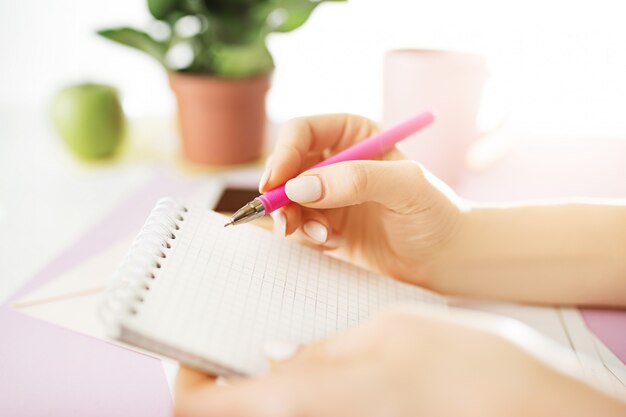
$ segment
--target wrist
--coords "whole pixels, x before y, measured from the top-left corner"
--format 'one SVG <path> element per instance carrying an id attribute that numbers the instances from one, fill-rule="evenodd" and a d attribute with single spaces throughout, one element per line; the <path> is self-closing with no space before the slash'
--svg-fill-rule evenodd
<path id="1" fill-rule="evenodd" d="M 472 209 L 468 204 L 455 206 L 447 216 L 447 220 L 443 237 L 437 246 L 430 251 L 428 258 L 421 263 L 419 269 L 419 275 L 421 279 L 420 285 L 437 291 L 450 292 L 445 282 L 453 273 L 457 265 L 463 262 L 463 255 L 464 249 L 468 244 L 473 239 L 471 235 Z"/>

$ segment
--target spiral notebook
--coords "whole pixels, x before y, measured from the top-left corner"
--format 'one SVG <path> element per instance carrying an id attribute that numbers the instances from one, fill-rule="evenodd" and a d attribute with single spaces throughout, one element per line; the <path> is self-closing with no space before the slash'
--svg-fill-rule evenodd
<path id="1" fill-rule="evenodd" d="M 186 207 L 171 199 L 164 199 L 157 203 L 117 271 L 99 309 L 100 315 L 110 337 L 216 375 L 256 375 L 266 372 L 269 366 L 261 351 L 267 342 L 277 340 L 307 344 L 361 323 L 382 307 L 399 302 L 407 302 L 446 308 L 446 299 L 431 292 L 356 267 L 252 225 L 223 228 L 226 217 L 201 207 Z"/>

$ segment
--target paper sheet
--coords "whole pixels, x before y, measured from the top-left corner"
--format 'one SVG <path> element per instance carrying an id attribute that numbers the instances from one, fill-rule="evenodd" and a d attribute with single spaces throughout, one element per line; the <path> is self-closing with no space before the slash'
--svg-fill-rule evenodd
<path id="1" fill-rule="evenodd" d="M 158 267 L 147 261 L 145 251 L 137 252 L 137 267 L 147 268 L 156 277 L 132 287 L 149 289 L 130 297 L 131 303 L 118 318 L 124 341 L 124 331 L 134 331 L 133 344 L 181 359 L 175 350 L 206 359 L 217 365 L 241 374 L 258 374 L 264 372 L 268 365 L 262 355 L 263 344 L 273 339 L 308 344 L 359 324 L 387 305 L 404 302 L 433 306 L 445 307 L 446 299 L 429 291 L 358 268 L 317 251 L 250 225 L 224 228 L 225 217 L 196 206 L 184 215 L 170 249 L 158 249 L 166 258 L 158 258 Z M 155 208 L 153 223 L 159 223 L 160 215 Z"/>
<path id="2" fill-rule="evenodd" d="M 104 251 L 72 269 L 57 279 L 37 289 L 14 303 L 14 308 L 27 315 L 85 334 L 101 339 L 105 339 L 104 329 L 97 317 L 97 306 L 102 293 L 118 265 L 132 242 L 132 236 L 123 239 Z"/>

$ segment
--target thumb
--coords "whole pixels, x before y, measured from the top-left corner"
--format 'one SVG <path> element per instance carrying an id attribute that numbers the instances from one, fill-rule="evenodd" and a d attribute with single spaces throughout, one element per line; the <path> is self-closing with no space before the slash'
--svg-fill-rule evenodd
<path id="1" fill-rule="evenodd" d="M 413 161 L 401 160 L 403 161 L 351 161 L 338 163 L 310 170 L 287 182 L 285 186 L 285 191 L 289 199 L 306 207 L 323 209 L 349 206 L 366 202 L 377 202 L 394 211 L 401 212 L 411 211 L 423 195 L 426 183 L 424 172 L 420 165 Z"/>

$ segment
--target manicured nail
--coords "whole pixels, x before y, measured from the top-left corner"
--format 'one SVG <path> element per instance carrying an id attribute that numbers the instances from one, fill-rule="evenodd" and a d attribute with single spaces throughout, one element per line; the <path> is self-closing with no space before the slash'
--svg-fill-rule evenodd
<path id="1" fill-rule="evenodd" d="M 325 246 L 332 249 L 339 248 L 345 246 L 346 242 L 345 238 L 342 236 L 338 234 L 334 234 L 325 242 Z"/>
<path id="2" fill-rule="evenodd" d="M 283 361 L 287 360 L 291 358 L 295 355 L 298 350 L 299 346 L 298 344 L 292 342 L 280 341 L 270 341 L 265 344 L 263 348 L 263 352 L 266 357 L 271 360 L 276 361 Z"/>
<path id="3" fill-rule="evenodd" d="M 328 231 L 326 227 L 322 224 L 316 221 L 311 220 L 306 222 L 303 227 L 305 233 L 313 240 L 318 243 L 322 244 L 326 242 L 328 237 Z"/>
<path id="4" fill-rule="evenodd" d="M 271 172 L 271 168 L 270 170 L 269 168 L 265 170 L 260 180 L 259 185 L 259 191 L 262 192 L 267 184 L 270 178 Z"/>
<path id="5" fill-rule="evenodd" d="M 276 232 L 282 236 L 286 236 L 286 218 L 284 214 L 279 210 L 270 213 L 270 214 L 274 222 L 274 228 Z"/>
<path id="6" fill-rule="evenodd" d="M 318 200 L 321 196 L 322 192 L 322 185 L 320 179 L 314 175 L 306 175 L 308 176 L 299 177 L 288 181 L 285 185 L 285 191 L 289 199 L 295 202 L 302 203 L 310 202 Z"/>

